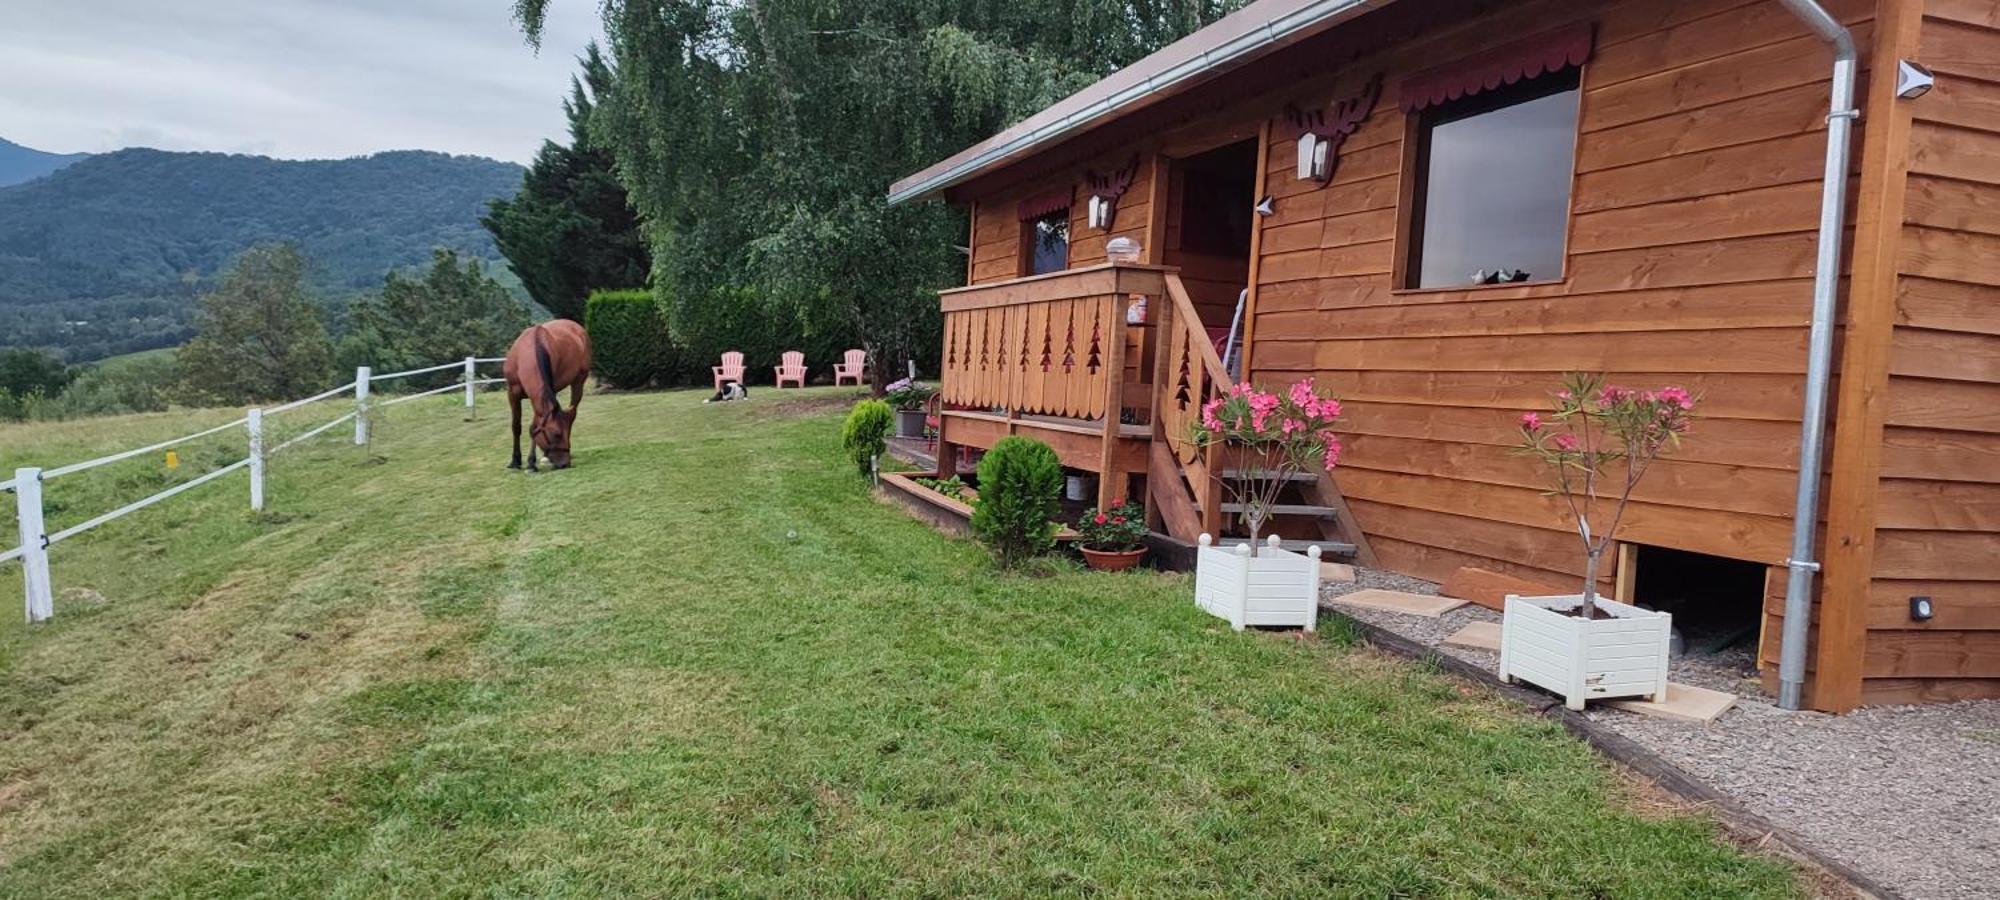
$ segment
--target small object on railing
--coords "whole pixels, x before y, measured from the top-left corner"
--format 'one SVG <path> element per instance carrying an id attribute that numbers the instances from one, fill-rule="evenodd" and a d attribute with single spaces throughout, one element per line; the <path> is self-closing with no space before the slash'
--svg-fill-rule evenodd
<path id="1" fill-rule="evenodd" d="M 1120 236 L 1110 240 L 1105 247 L 1108 260 L 1115 263 L 1135 263 L 1140 260 L 1143 250 L 1140 243 L 1128 236 Z"/>
<path id="2" fill-rule="evenodd" d="M 176 470 L 179 466 L 179 459 L 177 450 L 169 450 L 165 452 L 165 465 L 168 470 Z"/>
<path id="3" fill-rule="evenodd" d="M 53 613 L 52 591 L 47 552 L 49 541 L 45 531 L 42 503 L 42 469 L 33 467 L 16 469 L 14 480 L 17 504 L 18 535 L 24 572 L 25 613 L 28 623 L 36 623 L 50 618 Z"/>
<path id="4" fill-rule="evenodd" d="M 355 422 L 354 445 L 364 446 L 368 443 L 369 433 L 367 410 L 371 372 L 370 366 L 359 366 L 356 371 L 355 394 Z"/>
<path id="5" fill-rule="evenodd" d="M 250 505 L 253 512 L 261 512 L 264 507 L 264 486 L 265 464 L 263 441 L 263 410 L 252 408 L 246 412 L 246 428 L 248 435 L 248 448 L 250 492 Z"/>
<path id="6" fill-rule="evenodd" d="M 1148 298 L 1144 295 L 1135 294 L 1130 297 L 1130 302 L 1127 308 L 1126 321 L 1127 325 L 1141 325 L 1146 323 L 1148 311 Z"/>

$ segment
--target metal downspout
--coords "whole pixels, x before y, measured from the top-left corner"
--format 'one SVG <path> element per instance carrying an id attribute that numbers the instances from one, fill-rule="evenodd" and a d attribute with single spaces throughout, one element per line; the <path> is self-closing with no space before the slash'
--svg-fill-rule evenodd
<path id="1" fill-rule="evenodd" d="M 1833 328 L 1837 309 L 1852 127 L 1860 112 L 1853 106 L 1858 67 L 1856 47 L 1850 32 L 1814 0 L 1778 0 L 1834 49 L 1834 59 L 1813 298 L 1791 552 L 1785 563 L 1789 571 L 1781 642 L 1779 707 L 1789 710 L 1801 708 L 1813 582 L 1821 564 L 1814 558 L 1828 390 L 1832 364 Z"/>

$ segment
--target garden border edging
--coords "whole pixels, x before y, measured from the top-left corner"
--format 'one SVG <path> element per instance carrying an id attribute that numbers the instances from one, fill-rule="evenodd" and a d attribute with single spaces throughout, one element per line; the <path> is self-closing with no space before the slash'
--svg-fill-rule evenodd
<path id="1" fill-rule="evenodd" d="M 1521 686 L 1501 682 L 1495 672 L 1352 616 L 1323 600 L 1319 603 L 1322 616 L 1333 616 L 1351 626 L 1364 642 L 1415 661 L 1434 664 L 1448 672 L 1477 682 L 1547 718 L 1552 718 L 1595 750 L 1682 799 L 1705 808 L 1737 839 L 1771 851 L 1846 883 L 1858 896 L 1880 900 L 1904 900 L 1903 895 L 1845 864 L 1814 849 L 1799 836 L 1768 821 L 1647 748 L 1564 707 L 1563 699 Z"/>

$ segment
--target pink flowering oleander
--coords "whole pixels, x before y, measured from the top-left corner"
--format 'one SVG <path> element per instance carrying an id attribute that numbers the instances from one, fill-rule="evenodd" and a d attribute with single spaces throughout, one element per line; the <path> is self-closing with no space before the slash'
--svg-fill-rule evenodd
<path id="1" fill-rule="evenodd" d="M 1554 436 L 1553 445 L 1559 450 L 1565 452 L 1573 452 L 1580 448 L 1579 440 L 1574 434 L 1565 433 Z"/>
<path id="2" fill-rule="evenodd" d="M 1198 419 L 1192 430 L 1192 442 L 1204 446 L 1223 444 L 1243 450 L 1247 459 L 1261 461 L 1232 468 L 1241 473 L 1228 479 L 1228 486 L 1242 510 L 1243 520 L 1254 537 L 1274 504 L 1279 491 L 1296 473 L 1336 467 L 1342 448 L 1333 430 L 1343 408 L 1338 400 L 1319 395 L 1310 377 L 1274 391 L 1260 389 L 1248 383 L 1231 384 L 1201 404 Z"/>
<path id="3" fill-rule="evenodd" d="M 1523 414 L 1520 420 L 1521 426 L 1524 430 L 1531 431 L 1535 431 L 1541 429 L 1541 422 L 1540 417 L 1537 413 L 1531 412 Z"/>

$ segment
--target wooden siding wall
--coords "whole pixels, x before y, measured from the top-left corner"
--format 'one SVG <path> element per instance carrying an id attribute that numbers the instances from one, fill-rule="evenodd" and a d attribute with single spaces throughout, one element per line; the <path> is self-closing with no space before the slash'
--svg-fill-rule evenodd
<path id="1" fill-rule="evenodd" d="M 1388 7 L 1387 13 L 1436 16 L 1411 39 L 1340 30 L 1292 50 L 1276 92 L 1231 96 L 1104 155 L 1196 152 L 1278 122 L 1285 103 L 1346 97 L 1379 71 L 1386 87 L 1373 115 L 1345 143 L 1331 184 L 1297 181 L 1290 141 L 1273 141 L 1262 168 L 1277 214 L 1260 222 L 1253 317 L 1252 378 L 1274 384 L 1310 375 L 1347 403 L 1339 484 L 1384 566 L 1438 581 L 1469 564 L 1545 582 L 1567 583 L 1582 575 L 1577 541 L 1531 463 L 1512 453 L 1519 412 L 1541 408 L 1561 372 L 1598 369 L 1637 387 L 1680 382 L 1705 397 L 1690 439 L 1641 484 L 1620 535 L 1628 540 L 1781 566 L 1788 553 L 1825 131 L 1830 51 L 1779 4 L 1763 0 L 1494 3 L 1462 0 L 1453 8 Z M 1991 0 L 1824 0 L 1853 31 L 1868 62 L 1879 12 L 1924 4 L 1914 57 L 1938 70 L 1938 88 L 1907 108 L 1908 197 L 1893 247 L 1894 320 L 1874 377 L 1884 381 L 1879 480 L 1864 498 L 1878 504 L 1867 586 L 1858 664 L 1866 703 L 2000 694 L 2000 212 L 2000 14 Z M 1579 19 L 1596 23 L 1596 50 L 1584 73 L 1566 269 L 1558 283 L 1452 290 L 1398 290 L 1393 283 L 1406 122 L 1395 91 L 1403 76 Z M 976 200 L 974 281 L 1002 280 L 1018 271 L 1016 203 L 1030 188 L 980 188 Z M 1143 229 L 1152 211 L 1132 209 L 1157 191 L 1136 183 L 1121 205 L 1119 231 Z M 1076 224 L 1072 265 L 1101 259 L 1102 243 Z M 1939 615 L 1927 625 L 1908 622 L 1907 596 L 1933 595 Z M 1856 136 L 1857 157 L 1882 118 L 1871 108 Z M 1766 633 L 1776 635 L 1780 602 L 1766 599 Z M 1080 184 L 1081 168 L 1033 185 Z"/>
<path id="2" fill-rule="evenodd" d="M 1911 114 L 1903 224 L 1895 256 L 1895 323 L 1891 334 L 1872 584 L 1868 593 L 1862 699 L 1867 703 L 2000 695 L 2000 6 L 1986 0 L 1927 0 L 1914 58 L 1934 68 L 1938 86 L 1929 96 L 1905 102 Z M 1926 624 L 1909 620 L 1908 597 L 1931 595 L 1937 614 Z"/>
<path id="3" fill-rule="evenodd" d="M 1069 185 L 1072 193 L 1068 267 L 1075 268 L 1106 262 L 1106 245 L 1111 237 L 1129 236 L 1145 245 L 1148 241 L 1154 167 L 1143 160 L 1132 183 L 1120 199 L 1110 235 L 1088 226 L 1088 193 L 1083 189 L 1083 166 L 1063 175 L 1019 185 L 980 196 L 974 212 L 972 230 L 973 261 L 969 284 L 984 284 L 1021 277 L 1022 227 L 1018 213 L 1020 200 Z M 1103 168 L 1113 168 L 1129 163 L 1130 154 L 1114 164 L 1109 158 L 1098 163 Z"/>
<path id="4" fill-rule="evenodd" d="M 1276 383 L 1311 374 L 1346 402 L 1347 451 L 1336 477 L 1382 562 L 1434 581 L 1470 564 L 1560 585 L 1583 573 L 1578 543 L 1531 462 L 1513 453 L 1519 412 L 1545 407 L 1547 393 L 1565 370 L 1604 370 L 1618 382 L 1644 386 L 1679 382 L 1704 395 L 1703 417 L 1681 451 L 1655 468 L 1637 492 L 1622 535 L 1632 541 L 1775 564 L 1787 556 L 1824 136 L 1829 51 L 1774 2 L 1523 4 L 1350 65 L 1330 96 L 1350 94 L 1378 70 L 1387 74 L 1377 110 L 1345 144 L 1333 181 L 1325 188 L 1295 179 L 1292 146 L 1278 142 L 1265 163 L 1278 214 L 1264 222 L 1253 357 L 1256 379 Z M 1597 48 L 1584 74 L 1566 278 L 1547 285 L 1401 292 L 1392 285 L 1405 121 L 1394 94 L 1402 76 L 1579 17 L 1597 22 Z M 1867 40 L 1872 0 L 1846 0 L 1829 6 Z"/>

